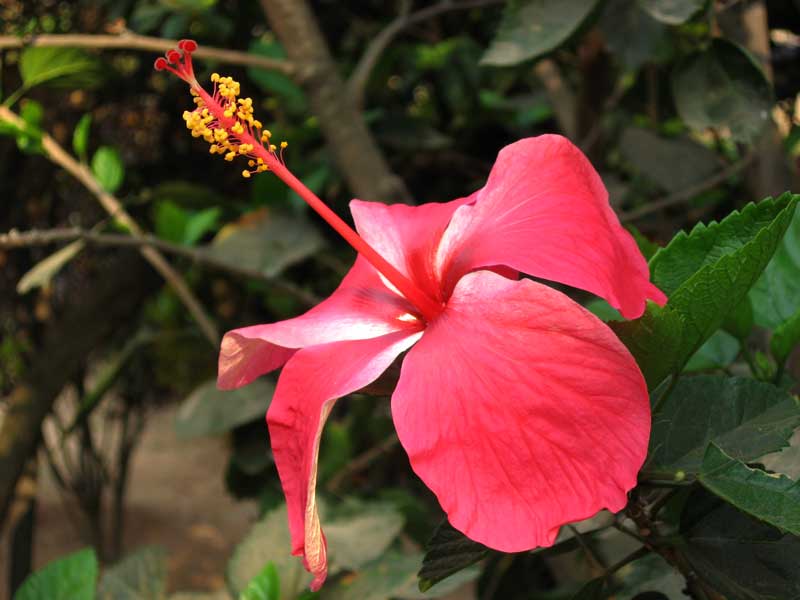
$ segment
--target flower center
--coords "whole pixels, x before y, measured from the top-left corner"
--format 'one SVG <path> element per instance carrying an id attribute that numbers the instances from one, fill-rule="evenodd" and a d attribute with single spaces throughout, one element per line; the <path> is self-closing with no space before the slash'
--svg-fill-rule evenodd
<path id="1" fill-rule="evenodd" d="M 154 66 L 156 70 L 167 70 L 189 84 L 196 106 L 193 111 L 185 111 L 183 117 L 194 138 L 201 137 L 210 144 L 210 153 L 223 155 L 228 162 L 239 156 L 247 157 L 249 169 L 242 172 L 243 177 L 249 178 L 252 174 L 271 171 L 293 190 L 406 298 L 428 322 L 440 314 L 444 306 L 425 293 L 412 281 L 387 261 L 319 198 L 288 170 L 283 159 L 283 150 L 289 145 L 284 140 L 278 147 L 270 142 L 272 135 L 253 115 L 252 99 L 239 97 L 240 84 L 229 77 L 221 77 L 215 73 L 210 77 L 215 86 L 211 95 L 201 87 L 194 75 L 191 56 L 198 46 L 193 40 L 181 40 L 178 45 L 179 50 L 172 50 L 156 60 Z"/>

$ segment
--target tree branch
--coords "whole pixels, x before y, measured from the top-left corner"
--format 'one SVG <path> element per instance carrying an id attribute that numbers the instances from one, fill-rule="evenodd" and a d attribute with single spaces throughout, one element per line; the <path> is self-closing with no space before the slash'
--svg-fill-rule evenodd
<path id="1" fill-rule="evenodd" d="M 47 333 L 41 351 L 36 354 L 26 380 L 18 385 L 3 402 L 6 408 L 0 423 L 0 526 L 4 522 L 17 482 L 25 463 L 37 448 L 42 423 L 49 412 L 56 397 L 66 383 L 75 377 L 88 354 L 97 349 L 107 337 L 119 332 L 120 323 L 130 322 L 130 316 L 151 288 L 150 275 L 140 261 L 128 259 L 123 261 L 115 260 L 100 272 L 87 298 L 72 304 Z"/>
<path id="2" fill-rule="evenodd" d="M 30 47 L 68 47 L 106 49 L 123 49 L 150 52 L 165 52 L 176 47 L 178 41 L 140 35 L 128 32 L 116 35 L 72 34 L 50 34 L 20 37 L 16 36 L 0 36 L 0 49 Z M 245 52 L 224 49 L 200 45 L 194 55 L 199 58 L 281 72 L 287 75 L 301 75 L 293 64 L 287 60 L 263 57 Z"/>
<path id="3" fill-rule="evenodd" d="M 204 247 L 195 248 L 171 243 L 152 235 L 146 234 L 136 237 L 124 234 L 103 233 L 77 228 L 57 228 L 46 230 L 32 230 L 20 232 L 15 230 L 0 235 L 0 249 L 10 249 L 46 245 L 79 240 L 99 246 L 130 247 L 138 248 L 151 247 L 166 253 L 187 258 L 198 264 L 251 279 L 265 281 L 290 294 L 308 306 L 314 306 L 321 301 L 317 296 L 280 277 L 269 276 L 258 270 L 240 267 L 217 258 Z"/>
<path id="4" fill-rule="evenodd" d="M 361 57 L 347 83 L 347 87 L 353 104 L 360 109 L 363 107 L 365 90 L 371 73 L 384 51 L 399 34 L 416 24 L 448 12 L 482 7 L 492 5 L 501 4 L 506 0 L 464 0 L 460 1 L 448 0 L 440 0 L 440 2 L 413 13 L 401 14 L 386 26 L 370 43 Z"/>
<path id="5" fill-rule="evenodd" d="M 290 59 L 307 76 L 301 81 L 308 95 L 312 111 L 317 117 L 333 157 L 355 196 L 366 200 L 406 202 L 411 198 L 404 184 L 390 169 L 380 149 L 366 126 L 361 114 L 348 96 L 347 90 L 313 14 L 306 0 L 261 0 L 261 4 L 271 26 L 284 46 Z"/>
<path id="6" fill-rule="evenodd" d="M 78 162 L 47 133 L 42 135 L 41 144 L 48 158 L 66 171 L 86 187 L 96 198 L 105 210 L 131 232 L 133 237 L 142 237 L 144 232 L 135 220 L 127 213 L 119 200 L 111 194 L 105 191 L 87 166 Z M 217 328 L 183 278 L 166 260 L 160 252 L 151 246 L 144 246 L 139 250 L 143 256 L 167 282 L 196 321 L 205 336 L 212 345 L 217 346 L 220 338 Z M 5 120 L 22 129 L 26 128 L 25 123 L 17 114 L 4 106 L 0 106 L 0 121 Z"/>
<path id="7" fill-rule="evenodd" d="M 633 221 L 668 207 L 685 202 L 697 195 L 713 188 L 722 183 L 749 165 L 755 157 L 755 153 L 750 152 L 738 161 L 729 165 L 714 175 L 703 181 L 649 203 L 639 208 L 619 214 L 619 221 L 624 222 Z"/>

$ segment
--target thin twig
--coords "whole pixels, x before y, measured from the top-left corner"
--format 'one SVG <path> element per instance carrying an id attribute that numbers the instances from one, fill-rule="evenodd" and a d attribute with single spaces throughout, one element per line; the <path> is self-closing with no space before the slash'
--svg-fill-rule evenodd
<path id="1" fill-rule="evenodd" d="M 635 532 L 629 529 L 620 523 L 615 521 L 611 526 L 616 529 L 620 532 L 630 537 L 643 544 L 648 545 L 652 545 L 652 541 L 648 540 L 642 536 Z"/>
<path id="2" fill-rule="evenodd" d="M 673 193 L 633 210 L 621 213 L 619 217 L 621 222 L 627 222 L 635 220 L 668 207 L 688 201 L 695 196 L 711 189 L 724 182 L 748 166 L 755 157 L 755 153 L 751 152 L 739 160 L 727 166 L 714 175 L 705 180 Z"/>
<path id="3" fill-rule="evenodd" d="M 588 153 L 600 137 L 603 130 L 603 123 L 602 116 L 612 111 L 622 100 L 629 88 L 623 80 L 618 80 L 612 93 L 606 99 L 603 105 L 601 114 L 583 138 L 578 144 L 579 147 L 583 152 Z"/>
<path id="4" fill-rule="evenodd" d="M 219 259 L 202 247 L 195 248 L 172 243 L 146 233 L 136 237 L 125 234 L 102 233 L 79 228 L 57 228 L 46 230 L 32 230 L 20 232 L 15 230 L 0 235 L 0 249 L 8 249 L 46 245 L 77 240 L 82 240 L 87 243 L 101 246 L 130 247 L 140 248 L 144 246 L 154 248 L 166 253 L 187 258 L 198 264 L 251 279 L 265 281 L 293 296 L 306 305 L 312 306 L 322 301 L 319 297 L 282 278 L 268 275 L 258 270 L 246 268 Z"/>
<path id="5" fill-rule="evenodd" d="M 135 237 L 143 237 L 144 231 L 130 215 L 116 197 L 104 190 L 87 166 L 80 163 L 50 136 L 44 132 L 41 139 L 41 143 L 48 159 L 65 170 L 87 188 L 96 198 L 103 208 Z M 170 286 L 196 321 L 205 336 L 212 345 L 217 346 L 220 338 L 217 328 L 182 276 L 175 270 L 158 250 L 151 246 L 142 246 L 139 251 L 146 260 L 154 267 Z M 19 128 L 23 129 L 27 126 L 18 115 L 4 106 L 0 106 L 0 121 L 7 121 Z"/>
<path id="6" fill-rule="evenodd" d="M 383 53 L 396 36 L 409 27 L 447 12 L 477 8 L 492 5 L 501 4 L 506 0 L 464 0 L 459 2 L 452 0 L 442 0 L 436 4 L 412 13 L 402 13 L 385 27 L 371 42 L 361 57 L 347 83 L 348 89 L 355 105 L 359 107 L 363 106 L 363 96 L 371 73 Z"/>
<path id="7" fill-rule="evenodd" d="M 605 575 L 607 577 L 615 573 L 625 566 L 647 555 L 652 551 L 648 547 L 642 546 L 607 569 Z"/>
<path id="8" fill-rule="evenodd" d="M 593 567 L 598 570 L 606 570 L 607 566 L 601 556 L 594 550 L 581 532 L 573 525 L 569 524 L 567 527 L 571 531 L 586 555 Z"/>
<path id="9" fill-rule="evenodd" d="M 47 34 L 21 37 L 5 35 L 0 37 L 0 49 L 28 47 L 62 47 L 108 49 L 123 49 L 150 52 L 165 52 L 176 47 L 177 41 L 173 40 L 140 35 L 128 32 L 118 34 Z M 296 75 L 298 71 L 293 63 L 284 59 L 269 58 L 250 53 L 201 45 L 193 56 L 223 63 L 235 64 L 281 72 L 288 75 Z"/>

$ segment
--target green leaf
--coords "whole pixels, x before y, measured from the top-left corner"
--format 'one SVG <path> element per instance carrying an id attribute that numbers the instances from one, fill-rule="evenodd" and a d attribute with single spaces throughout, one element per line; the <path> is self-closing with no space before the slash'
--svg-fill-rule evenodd
<path id="1" fill-rule="evenodd" d="M 769 261 L 786 230 L 796 206 L 797 198 L 785 195 L 772 206 L 785 206 L 771 222 L 760 228 L 753 237 L 732 231 L 734 226 L 743 226 L 748 220 L 748 212 L 762 214 L 771 212 L 771 206 L 753 205 L 759 208 L 731 215 L 717 227 L 710 226 L 703 233 L 711 231 L 716 234 L 712 246 L 704 248 L 704 259 L 716 258 L 713 263 L 708 262 L 670 295 L 668 306 L 680 314 L 684 322 L 682 349 L 687 356 L 694 352 L 709 336 L 721 326 L 730 312 L 742 301 Z M 718 252 L 726 253 L 717 259 Z M 657 262 L 660 253 L 652 261 Z M 724 242 L 730 245 L 723 249 Z M 697 250 L 698 246 L 694 244 L 692 249 Z"/>
<path id="2" fill-rule="evenodd" d="M 728 598 L 740 600 L 785 600 L 789 598 L 800 598 L 800 570 L 797 565 L 800 554 L 800 538 L 780 531 L 741 512 L 701 489 L 691 495 L 681 516 L 681 533 L 685 541 L 684 553 L 695 571 L 716 590 Z"/>
<path id="3" fill-rule="evenodd" d="M 25 88 L 29 89 L 37 85 L 45 84 L 80 87 L 91 87 L 99 83 L 100 76 L 99 62 L 84 51 L 76 48 L 48 47 L 26 47 L 21 53 L 19 64 L 20 74 Z"/>
<path id="4" fill-rule="evenodd" d="M 736 358 L 739 352 L 740 346 L 739 341 L 734 337 L 725 331 L 719 329 L 705 342 L 689 360 L 684 368 L 684 372 L 692 372 L 724 368 L 730 365 Z"/>
<path id="5" fill-rule="evenodd" d="M 115 148 L 107 146 L 101 146 L 95 153 L 91 162 L 91 168 L 92 172 L 104 190 L 112 194 L 116 192 L 122 184 L 124 179 L 125 173 L 124 165 L 119 153 Z"/>
<path id="6" fill-rule="evenodd" d="M 292 112 L 303 113 L 307 112 L 307 101 L 304 91 L 289 77 L 279 72 L 251 67 L 247 69 L 248 77 L 260 87 L 262 91 L 268 94 L 278 96 L 284 106 L 288 107 Z M 270 41 L 262 39 L 255 40 L 250 44 L 249 52 L 263 57 L 279 59 L 286 59 L 286 53 L 281 44 L 274 40 Z"/>
<path id="7" fill-rule="evenodd" d="M 679 314 L 668 307 L 660 307 L 649 300 L 644 315 L 635 321 L 617 322 L 610 323 L 611 328 L 632 353 L 648 384 L 648 389 L 652 390 L 671 373 L 680 369 L 679 360 L 683 331 L 683 323 Z"/>
<path id="8" fill-rule="evenodd" d="M 34 100 L 27 99 L 21 103 L 20 116 L 30 130 L 40 130 L 44 115 L 44 108 L 40 103 Z"/>
<path id="9" fill-rule="evenodd" d="M 682 190 L 707 179 L 719 169 L 720 164 L 716 153 L 687 138 L 666 138 L 646 129 L 637 127 L 630 127 L 625 129 L 620 139 L 619 148 L 621 155 L 630 166 L 644 177 L 651 180 L 663 190 L 669 192 Z M 681 164 L 682 168 L 677 173 L 674 164 Z"/>
<path id="10" fill-rule="evenodd" d="M 748 296 L 744 298 L 728 316 L 723 324 L 725 331 L 731 334 L 738 340 L 745 343 L 750 334 L 754 324 L 754 316 L 752 304 Z"/>
<path id="11" fill-rule="evenodd" d="M 653 18 L 635 3 L 628 0 L 608 0 L 602 4 L 603 10 L 599 24 L 607 43 L 608 47 L 622 65 L 630 71 L 635 71 L 658 54 L 662 54 L 663 50 L 667 45 L 667 29 L 664 24 Z"/>
<path id="12" fill-rule="evenodd" d="M 485 546 L 468 538 L 450 525 L 446 518 L 439 525 L 427 545 L 421 568 L 418 574 L 419 581 L 418 586 L 420 591 L 424 592 L 430 589 L 435 584 L 487 557 L 490 550 Z"/>
<path id="13" fill-rule="evenodd" d="M 260 573 L 253 579 L 249 583 L 247 587 L 239 596 L 239 600 L 280 600 L 280 583 L 277 571 L 273 563 L 268 563 Z"/>
<path id="14" fill-rule="evenodd" d="M 158 600 L 165 597 L 166 589 L 166 569 L 165 552 L 163 548 L 155 547 L 146 547 L 126 557 L 112 567 L 105 570 L 99 584 L 97 594 L 98 600 L 142 600 L 147 599 Z"/>
<path id="15" fill-rule="evenodd" d="M 663 309 L 650 303 L 643 317 L 634 321 L 610 325 L 636 358 L 651 390 L 669 374 L 679 372 L 687 361 L 725 321 L 727 316 L 743 302 L 749 290 L 773 255 L 790 223 L 799 197 L 787 193 L 776 199 L 769 198 L 757 204 L 749 204 L 739 212 L 734 211 L 719 223 L 697 224 L 690 233 L 679 232 L 666 247 L 656 252 L 649 264 L 652 282 L 668 295 L 669 301 Z"/>
<path id="16" fill-rule="evenodd" d="M 98 572 L 98 565 L 96 556 L 93 549 L 85 549 L 50 563 L 27 578 L 14 596 L 14 600 L 95 600 L 95 588 Z"/>
<path id="17" fill-rule="evenodd" d="M 155 211 L 155 225 L 156 233 L 159 237 L 178 244 L 193 245 L 209 232 L 217 228 L 221 210 L 218 206 L 196 211 L 187 210 L 170 201 L 161 201 L 156 204 Z"/>
<path id="18" fill-rule="evenodd" d="M 682 231 L 675 235 L 668 245 L 656 253 L 650 262 L 651 280 L 669 297 L 703 268 L 712 266 L 724 258 L 741 250 L 761 232 L 777 222 L 782 235 L 790 221 L 798 197 L 785 194 L 776 199 L 769 198 L 757 203 L 750 203 L 740 211 L 734 211 L 720 222 L 713 221 L 707 225 L 699 223 L 688 233 Z"/>
<path id="19" fill-rule="evenodd" d="M 30 154 L 40 154 L 44 152 L 41 143 L 43 133 L 41 127 L 44 110 L 41 104 L 33 100 L 27 99 L 21 103 L 20 113 L 23 123 L 19 125 L 0 119 L 0 135 L 5 135 L 14 137 L 18 148 L 23 152 Z"/>
<path id="20" fill-rule="evenodd" d="M 742 462 L 728 455 L 712 442 L 706 451 L 698 478 L 705 488 L 739 509 L 781 530 L 800 536 L 800 483 L 780 474 L 769 474 L 763 470 L 750 468 Z"/>
<path id="21" fill-rule="evenodd" d="M 160 32 L 160 36 L 166 38 L 181 38 L 188 31 L 191 24 L 191 17 L 187 14 L 172 14 L 163 21 Z"/>
<path id="22" fill-rule="evenodd" d="M 216 435 L 227 432 L 238 426 L 256 419 L 263 418 L 270 404 L 275 387 L 272 381 L 263 377 L 246 386 L 233 390 L 221 390 L 217 389 L 215 380 L 206 381 L 193 391 L 181 404 L 176 416 L 175 430 L 178 435 L 184 438 L 201 436 Z"/>
<path id="23" fill-rule="evenodd" d="M 652 353 L 660 353 L 661 369 L 656 363 L 653 375 L 643 368 L 648 383 L 657 383 L 657 376 L 665 376 L 676 367 L 680 369 L 688 359 L 724 322 L 729 313 L 743 301 L 750 288 L 758 278 L 779 244 L 791 220 L 799 197 L 787 193 L 776 199 L 767 199 L 757 204 L 749 204 L 740 212 L 733 212 L 719 223 L 699 224 L 688 234 L 681 232 L 675 236 L 668 246 L 657 252 L 650 262 L 651 277 L 654 284 L 667 294 L 669 301 L 665 309 L 651 320 L 659 321 L 671 314 L 677 315 L 683 325 L 680 343 L 667 349 L 658 346 L 661 340 L 648 341 L 647 332 L 639 330 L 645 325 L 655 328 L 657 323 L 633 321 L 627 333 L 649 352 L 653 363 Z M 638 360 L 637 351 L 632 351 Z"/>
<path id="24" fill-rule="evenodd" d="M 664 23 L 671 25 L 677 25 L 685 22 L 706 5 L 706 0 L 638 0 L 639 5 L 654 18 Z"/>
<path id="25" fill-rule="evenodd" d="M 743 48 L 721 38 L 714 38 L 706 50 L 691 54 L 678 64 L 672 76 L 672 91 L 678 114 L 692 128 L 702 130 L 709 128 L 727 128 L 735 141 L 752 142 L 758 137 L 768 122 L 772 103 L 772 88 L 758 64 Z"/>
<path id="26" fill-rule="evenodd" d="M 800 309 L 795 314 L 778 327 L 773 333 L 770 343 L 770 348 L 773 355 L 778 363 L 782 364 L 786 361 L 793 350 L 800 342 Z"/>
<path id="27" fill-rule="evenodd" d="M 800 212 L 797 212 L 773 257 L 756 283 L 750 293 L 756 323 L 764 328 L 775 329 L 788 320 L 800 309 Z"/>
<path id="28" fill-rule="evenodd" d="M 403 516 L 389 503 L 367 503 L 350 501 L 348 506 L 339 506 L 337 512 L 345 510 L 350 514 L 336 518 L 329 517 L 329 522 L 325 526 L 325 534 L 328 541 L 330 564 L 333 569 L 358 570 L 384 553 L 403 528 L 404 522 Z"/>
<path id="29" fill-rule="evenodd" d="M 789 394 L 772 385 L 747 378 L 733 378 L 720 376 L 701 375 L 681 378 L 653 418 L 648 467 L 673 471 L 682 470 L 691 473 L 698 471 L 709 443 L 714 443 L 736 458 L 749 461 L 786 447 L 794 431 L 800 424 L 800 406 Z"/>
<path id="30" fill-rule="evenodd" d="M 86 161 L 89 137 L 92 119 L 92 115 L 90 113 L 86 113 L 81 118 L 74 129 L 72 142 L 75 153 L 82 161 Z"/>
<path id="31" fill-rule="evenodd" d="M 416 572 L 422 559 L 421 554 L 401 554 L 397 552 L 389 552 L 380 559 L 368 565 L 362 570 L 327 587 L 324 594 L 325 600 L 385 600 L 389 598 L 412 599 L 437 598 L 452 592 L 468 582 L 477 578 L 479 570 L 469 569 L 462 572 L 424 592 L 420 592 L 417 586 Z"/>
<path id="32" fill-rule="evenodd" d="M 277 275 L 290 265 L 308 257 L 322 248 L 323 239 L 316 229 L 306 220 L 299 218 L 291 218 L 273 214 L 267 211 L 257 211 L 244 216 L 239 222 L 227 225 L 221 229 L 211 245 L 202 248 L 218 260 L 229 263 L 239 268 L 254 270 L 269 276 Z"/>
<path id="33" fill-rule="evenodd" d="M 570 37 L 593 10 L 597 0 L 513 0 L 506 5 L 500 26 L 489 48 L 481 59 L 481 64 L 496 66 L 513 66 L 553 50 Z"/>
<path id="34" fill-rule="evenodd" d="M 36 288 L 47 286 L 63 267 L 82 251 L 86 244 L 81 240 L 77 240 L 65 246 L 38 263 L 26 273 L 19 281 L 15 290 L 20 294 L 24 294 Z"/>
<path id="35" fill-rule="evenodd" d="M 304 570 L 301 559 L 290 555 L 291 541 L 289 532 L 286 507 L 284 505 L 267 513 L 251 530 L 245 538 L 237 547 L 228 565 L 226 574 L 229 588 L 232 594 L 237 597 L 246 590 L 251 580 L 258 576 L 268 563 L 272 563 L 280 576 L 280 600 L 293 600 L 311 583 L 311 575 Z"/>
<path id="36" fill-rule="evenodd" d="M 584 307 L 593 314 L 605 322 L 614 321 L 624 321 L 624 319 L 621 315 L 618 310 L 613 307 L 605 300 L 601 298 L 594 298 L 584 305 Z"/>

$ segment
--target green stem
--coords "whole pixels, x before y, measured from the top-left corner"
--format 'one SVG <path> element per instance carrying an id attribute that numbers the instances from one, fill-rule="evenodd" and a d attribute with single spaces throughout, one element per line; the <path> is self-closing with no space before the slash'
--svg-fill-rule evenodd
<path id="1" fill-rule="evenodd" d="M 10 108 L 27 92 L 29 88 L 27 86 L 23 85 L 10 95 L 6 99 L 3 104 L 6 108 Z"/>
<path id="2" fill-rule="evenodd" d="M 741 344 L 741 353 L 750 370 L 752 376 L 757 379 L 761 379 L 760 372 L 756 364 L 753 356 L 746 344 Z"/>
<path id="3" fill-rule="evenodd" d="M 692 482 L 694 478 L 692 475 L 688 475 L 683 471 L 679 470 L 675 471 L 664 471 L 644 469 L 639 474 L 639 479 L 640 483 L 647 483 L 654 486 L 663 487 L 684 486 Z"/>

